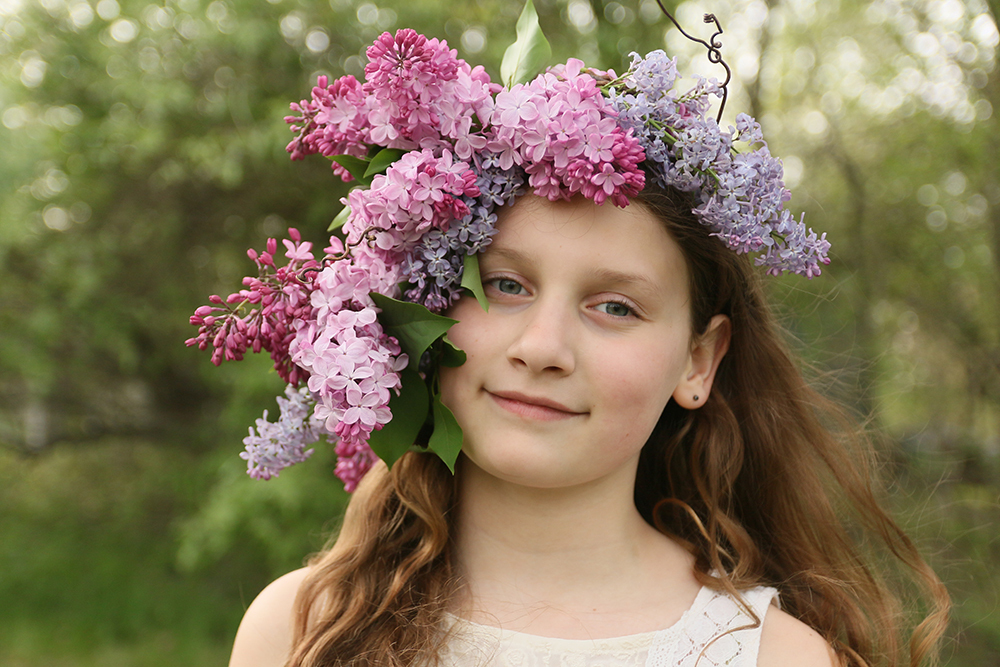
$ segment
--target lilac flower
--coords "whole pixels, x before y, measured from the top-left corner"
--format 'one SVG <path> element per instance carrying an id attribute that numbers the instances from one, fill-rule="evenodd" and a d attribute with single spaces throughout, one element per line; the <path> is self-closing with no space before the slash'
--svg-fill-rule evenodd
<path id="1" fill-rule="evenodd" d="M 446 232 L 433 230 L 424 235 L 420 242 L 407 251 L 403 259 L 402 276 L 412 285 L 405 295 L 406 299 L 420 304 L 437 313 L 459 299 L 464 257 L 469 254 L 481 252 L 488 245 L 496 231 L 496 207 L 511 201 L 523 192 L 524 174 L 519 168 L 502 169 L 497 154 L 487 153 L 481 157 L 475 184 L 480 194 L 475 199 L 467 196 L 462 200 L 469 213 L 458 219 L 452 220 Z"/>
<path id="2" fill-rule="evenodd" d="M 553 68 L 526 85 L 518 85 L 498 93 L 489 128 L 487 149 L 495 154 L 500 168 L 506 170 L 522 165 L 535 192 L 552 200 L 568 199 L 579 192 L 599 204 L 609 198 L 618 206 L 627 205 L 629 197 L 636 195 L 645 184 L 645 176 L 638 166 L 645 157 L 638 140 L 614 121 L 614 111 L 600 91 L 593 76 L 583 70 L 583 62 L 571 59 L 566 65 Z"/>
<path id="3" fill-rule="evenodd" d="M 308 390 L 290 385 L 285 388 L 285 397 L 277 397 L 280 415 L 277 422 L 268 422 L 268 412 L 264 410 L 263 417 L 256 420 L 256 432 L 251 426 L 248 437 L 244 438 L 245 451 L 239 455 L 247 461 L 248 474 L 253 478 L 266 480 L 277 476 L 284 468 L 307 459 L 315 451 L 304 447 L 319 441 L 322 424 L 311 414 L 313 401 Z"/>
<path id="4" fill-rule="evenodd" d="M 708 114 L 711 98 L 722 96 L 717 81 L 699 78 L 693 88 L 680 95 L 671 89 L 676 79 L 676 63 L 659 50 L 643 57 L 633 53 L 630 70 L 613 84 L 609 91 L 609 102 L 616 112 L 618 125 L 634 133 L 645 152 L 647 169 L 658 186 L 699 193 L 699 203 L 692 213 L 735 252 L 765 252 L 755 260 L 773 274 L 791 272 L 811 277 L 820 274 L 820 264 L 828 263 L 829 242 L 807 230 L 802 222 L 795 223 L 783 206 L 790 196 L 782 181 L 783 173 L 780 161 L 770 155 L 758 123 L 746 114 L 738 114 L 735 126 L 724 132 Z M 735 143 L 745 144 L 744 152 L 736 152 Z"/>
<path id="5" fill-rule="evenodd" d="M 229 295 L 225 300 L 215 294 L 210 300 L 213 305 L 200 307 L 190 319 L 191 324 L 199 327 L 198 336 L 187 340 L 186 344 L 204 350 L 213 346 L 212 362 L 217 366 L 224 360 L 241 360 L 249 347 L 253 352 L 268 351 L 274 361 L 276 371 L 288 384 L 296 384 L 306 378 L 304 370 L 289 361 L 288 348 L 293 336 L 293 324 L 297 319 L 308 318 L 312 307 L 310 297 L 312 272 L 318 265 L 311 252 L 311 243 L 303 243 L 297 230 L 289 228 L 290 240 L 284 240 L 288 265 L 276 266 L 274 258 L 277 252 L 277 241 L 269 238 L 265 252 L 248 251 L 248 255 L 258 266 L 258 277 L 249 276 L 243 279 L 244 289 Z"/>
<path id="6" fill-rule="evenodd" d="M 377 320 L 377 311 L 369 294 L 374 291 L 391 294 L 399 277 L 397 271 L 379 263 L 378 257 L 370 257 L 367 271 L 350 259 L 335 260 L 316 277 L 313 299 L 318 305 L 315 320 L 299 320 L 289 351 L 291 360 L 310 374 L 306 385 L 316 401 L 314 415 L 327 433 L 339 440 L 338 448 L 349 448 L 353 455 L 366 449 L 371 432 L 381 428 L 392 419 L 388 405 L 392 392 L 401 387 L 399 373 L 409 362 L 396 340 L 385 334 Z M 366 454 L 355 461 L 373 460 L 375 456 Z M 358 469 L 355 465 L 345 479 L 345 484 Z"/>

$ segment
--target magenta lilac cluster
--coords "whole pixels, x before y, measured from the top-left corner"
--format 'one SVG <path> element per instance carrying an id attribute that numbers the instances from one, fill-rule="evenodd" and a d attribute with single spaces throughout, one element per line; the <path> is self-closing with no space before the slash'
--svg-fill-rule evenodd
<path id="1" fill-rule="evenodd" d="M 265 252 L 259 253 L 250 248 L 248 255 L 257 265 L 259 275 L 244 277 L 244 288 L 223 299 L 217 295 L 210 296 L 211 305 L 200 306 L 190 320 L 191 324 L 199 327 L 198 335 L 186 341 L 187 346 L 198 346 L 202 351 L 212 347 L 212 363 L 219 365 L 224 360 L 241 360 L 248 348 L 255 352 L 268 351 L 281 378 L 291 385 L 296 385 L 308 376 L 302 368 L 291 362 L 288 349 L 294 337 L 296 323 L 310 319 L 312 307 L 310 302 L 312 276 L 319 266 L 312 254 L 310 242 L 302 242 L 300 233 L 292 227 L 289 231 L 290 239 L 283 240 L 288 264 L 280 267 L 275 264 L 277 241 L 269 238 Z"/>

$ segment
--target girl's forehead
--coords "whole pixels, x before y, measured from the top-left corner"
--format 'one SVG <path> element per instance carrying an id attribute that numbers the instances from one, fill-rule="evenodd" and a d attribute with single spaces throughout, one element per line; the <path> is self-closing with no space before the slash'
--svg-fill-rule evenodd
<path id="1" fill-rule="evenodd" d="M 578 272 L 614 283 L 628 283 L 638 287 L 655 286 L 661 289 L 667 286 L 678 287 L 686 299 L 687 281 L 687 268 L 681 249 L 667 231 L 664 223 L 645 207 L 636 205 L 620 208 L 608 204 L 598 205 L 582 197 L 554 202 L 534 195 L 525 195 L 498 220 L 497 233 L 484 255 L 483 261 L 487 267 L 498 262 L 518 263 L 524 265 L 543 264 L 557 270 Z"/>
<path id="2" fill-rule="evenodd" d="M 568 201 L 564 200 L 551 201 L 533 194 L 528 194 L 521 197 L 498 217 L 497 234 L 491 247 L 499 248 L 543 242 L 552 243 L 567 247 L 575 245 L 605 254 L 626 249 L 643 250 L 647 244 L 653 244 L 649 254 L 682 255 L 681 249 L 668 232 L 665 225 L 648 209 L 640 205 L 617 207 L 609 204 L 597 205 L 588 199 L 578 196 Z"/>

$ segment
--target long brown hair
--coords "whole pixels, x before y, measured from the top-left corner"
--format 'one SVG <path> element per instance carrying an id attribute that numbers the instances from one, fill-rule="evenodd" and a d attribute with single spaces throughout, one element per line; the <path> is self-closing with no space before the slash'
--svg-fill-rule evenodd
<path id="1" fill-rule="evenodd" d="M 706 404 L 690 412 L 670 401 L 641 453 L 635 489 L 635 504 L 645 520 L 687 547 L 696 557 L 696 574 L 704 584 L 731 592 L 762 584 L 778 587 L 783 608 L 824 636 L 848 665 L 917 665 L 935 660 L 937 643 L 946 628 L 949 602 L 945 589 L 908 538 L 879 505 L 870 443 L 841 409 L 810 388 L 795 363 L 765 300 L 758 275 L 745 255 L 735 255 L 694 218 L 687 194 L 646 189 L 638 201 L 662 221 L 687 258 L 693 332 L 703 332 L 714 314 L 726 314 L 732 322 L 732 339 Z M 382 465 L 369 473 L 353 497 L 335 544 L 315 558 L 297 599 L 294 647 L 287 667 L 432 664 L 443 641 L 443 615 L 461 588 L 452 561 L 451 534 L 456 498 L 454 479 L 436 457 L 411 451 L 388 471 Z M 919 591 L 922 621 L 902 612 L 900 574 L 904 586 Z M 875 567 L 880 554 L 889 553 L 891 567 Z"/>

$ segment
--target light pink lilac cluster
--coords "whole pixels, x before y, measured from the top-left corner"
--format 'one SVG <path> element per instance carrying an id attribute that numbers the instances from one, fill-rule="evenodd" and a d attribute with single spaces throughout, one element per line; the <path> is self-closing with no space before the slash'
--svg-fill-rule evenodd
<path id="1" fill-rule="evenodd" d="M 289 465 L 302 461 L 312 452 L 304 448 L 324 435 L 337 439 L 338 462 L 336 472 L 350 491 L 375 459 L 366 442 L 372 431 L 390 422 L 390 391 L 400 389 L 399 371 L 408 363 L 396 340 L 382 331 L 370 293 L 396 294 L 400 277 L 398 267 L 386 264 L 363 243 L 349 257 L 339 239 L 333 238 L 321 262 L 313 258 L 311 243 L 303 242 L 297 230 L 289 229 L 292 240 L 285 240 L 287 265 L 277 267 L 274 257 L 278 242 L 269 238 L 266 253 L 248 252 L 259 268 L 259 276 L 244 278 L 245 288 L 224 299 L 214 295 L 212 305 L 200 307 L 190 321 L 200 327 L 198 336 L 187 341 L 188 346 L 213 347 L 213 363 L 241 359 L 247 349 L 270 351 L 279 374 L 287 381 L 286 398 L 278 398 L 281 417 L 273 424 L 267 422 L 267 411 L 244 441 L 249 475 L 268 480 Z"/>
<path id="2" fill-rule="evenodd" d="M 373 292 L 392 294 L 400 277 L 397 268 L 366 252 L 361 245 L 356 256 L 330 261 L 314 280 L 311 301 L 314 317 L 296 322 L 296 333 L 290 347 L 291 361 L 309 373 L 306 384 L 316 403 L 314 415 L 322 423 L 326 433 L 337 439 L 338 462 L 335 472 L 343 480 L 347 491 L 351 491 L 376 459 L 367 444 L 372 431 L 382 428 L 393 418 L 388 406 L 392 391 L 401 389 L 399 373 L 409 362 L 395 339 L 385 334 L 377 319 L 378 311 L 369 295 Z M 331 239 L 333 255 L 340 256 L 342 252 L 337 239 Z"/>
<path id="3" fill-rule="evenodd" d="M 375 176 L 370 188 L 352 190 L 347 200 L 352 212 L 344 226 L 349 244 L 357 244 L 364 240 L 389 264 L 399 264 L 403 255 L 431 230 L 446 231 L 452 219 L 460 219 L 470 212 L 462 197 L 474 197 L 480 194 L 476 184 L 476 175 L 467 163 L 453 159 L 452 153 L 446 149 L 437 155 L 429 149 L 409 151 L 389 167 L 385 174 Z"/>
<path id="4" fill-rule="evenodd" d="M 610 198 L 616 205 L 624 207 L 645 186 L 645 176 L 639 165 L 645 158 L 644 151 L 631 129 L 622 129 L 615 120 L 615 112 L 601 92 L 592 74 L 584 72 L 582 61 L 571 59 L 564 65 L 553 68 L 526 85 L 517 85 L 498 94 L 492 116 L 487 148 L 498 156 L 500 166 L 505 169 L 518 164 L 528 175 L 528 183 L 538 195 L 554 200 L 568 199 L 578 192 L 600 204 Z"/>

